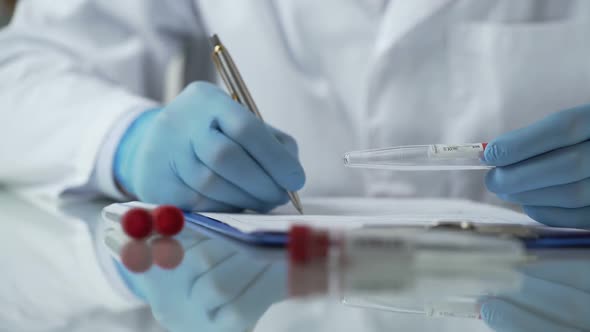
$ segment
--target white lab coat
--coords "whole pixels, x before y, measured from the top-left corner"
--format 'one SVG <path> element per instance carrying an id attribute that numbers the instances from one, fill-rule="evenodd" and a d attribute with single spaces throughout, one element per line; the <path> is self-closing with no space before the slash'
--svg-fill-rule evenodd
<path id="1" fill-rule="evenodd" d="M 0 33 L 0 182 L 31 186 L 45 195 L 55 196 L 88 185 L 99 151 L 107 145 L 98 177 L 112 179 L 110 163 L 116 144 L 104 142 L 124 115 L 162 104 L 171 66 L 187 50 L 191 51 L 184 72 L 186 80 L 212 78 L 206 36 L 215 31 L 229 47 L 267 121 L 293 135 L 298 141 L 308 179 L 304 195 L 387 195 L 450 196 L 484 200 L 490 197 L 484 190 L 481 172 L 415 173 L 352 170 L 342 167 L 342 153 L 348 150 L 406 144 L 472 142 L 486 141 L 501 133 L 525 125 L 549 113 L 590 101 L 590 46 L 587 42 L 589 1 L 536 0 L 466 1 L 436 0 L 391 1 L 379 0 L 305 0 L 263 1 L 130 0 L 123 2 L 104 0 L 64 0 L 57 2 L 23 0 L 10 27 Z"/>
<path id="2" fill-rule="evenodd" d="M 189 51 L 182 71 L 187 81 L 197 78 L 212 79 L 206 37 L 217 32 L 229 48 L 266 120 L 294 136 L 299 142 L 301 158 L 308 177 L 304 195 L 389 195 L 449 196 L 485 200 L 491 199 L 483 187 L 482 172 L 406 173 L 349 170 L 342 166 L 341 157 L 346 150 L 408 144 L 471 142 L 488 141 L 498 134 L 527 124 L 557 110 L 590 102 L 590 47 L 586 36 L 590 28 L 590 1 L 578 0 L 465 1 L 457 0 L 284 0 L 280 1 L 112 0 L 23 0 L 10 27 L 0 32 L 0 182 L 30 189 L 51 197 L 96 185 L 88 181 L 108 177 L 120 122 L 130 121 L 130 114 L 162 104 L 171 72 L 182 55 Z M 96 159 L 101 153 L 103 166 Z"/>

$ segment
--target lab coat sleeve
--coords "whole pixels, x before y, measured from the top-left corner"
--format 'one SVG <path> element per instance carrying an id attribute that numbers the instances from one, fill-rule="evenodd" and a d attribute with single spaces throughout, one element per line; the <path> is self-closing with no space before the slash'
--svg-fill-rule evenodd
<path id="1" fill-rule="evenodd" d="M 127 0 L 122 2 L 107 0 L 25 0 L 20 2 L 11 25 L 0 32 L 0 158 L 0 182 L 53 198 L 87 186 L 93 175 L 104 178 L 104 174 L 96 175 L 97 156 L 113 130 L 121 119 L 131 120 L 129 114 L 156 107 L 163 91 L 165 71 L 169 61 L 183 51 L 183 42 L 201 32 L 192 0 L 165 1 L 155 0 Z M 107 154 L 113 154 L 115 149 L 111 147 Z"/>

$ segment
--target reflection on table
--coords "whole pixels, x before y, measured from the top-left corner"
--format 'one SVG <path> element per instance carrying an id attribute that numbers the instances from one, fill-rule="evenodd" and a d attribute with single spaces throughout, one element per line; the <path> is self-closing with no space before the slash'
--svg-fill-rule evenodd
<path id="1" fill-rule="evenodd" d="M 293 299 L 325 298 L 331 303 L 378 312 L 401 313 L 420 316 L 431 320 L 453 317 L 468 320 L 482 320 L 495 331 L 567 331 L 590 327 L 589 294 L 590 251 L 584 250 L 560 251 L 550 250 L 527 252 L 522 260 L 512 259 L 510 264 L 470 263 L 469 256 L 445 256 L 439 253 L 429 266 L 422 264 L 402 251 L 386 253 L 378 259 L 348 260 L 345 265 L 333 251 L 324 260 L 298 264 L 288 259 L 282 250 L 248 247 L 222 236 L 213 236 L 205 229 L 191 227 L 176 238 L 153 237 L 145 241 L 131 241 L 122 237 L 120 247 L 111 251 L 118 259 L 121 273 L 135 294 L 148 302 L 159 322 L 172 331 L 184 331 L 196 326 L 206 326 L 209 331 L 240 329 L 253 326 L 271 305 Z M 114 230 L 106 238 L 116 238 Z"/>

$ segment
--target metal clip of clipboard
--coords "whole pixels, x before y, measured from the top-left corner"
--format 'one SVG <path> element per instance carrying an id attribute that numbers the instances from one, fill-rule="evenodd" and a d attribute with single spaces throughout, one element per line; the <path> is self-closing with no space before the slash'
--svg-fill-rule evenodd
<path id="1" fill-rule="evenodd" d="M 522 241 L 528 249 L 549 249 L 572 248 L 590 248 L 590 231 L 581 229 L 574 229 L 558 228 L 539 225 L 505 224 L 499 224 L 479 223 L 467 220 L 439 220 L 433 222 L 429 225 L 423 226 L 416 226 L 431 230 L 442 230 L 464 232 L 472 232 L 473 234 L 503 238 L 514 238 Z"/>

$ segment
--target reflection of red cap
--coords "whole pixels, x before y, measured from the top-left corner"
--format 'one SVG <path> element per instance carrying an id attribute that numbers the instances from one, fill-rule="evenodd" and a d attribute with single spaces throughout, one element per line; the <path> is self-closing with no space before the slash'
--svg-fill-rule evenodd
<path id="1" fill-rule="evenodd" d="M 150 249 L 145 241 L 135 241 L 135 240 L 127 243 L 123 248 L 121 252 L 121 260 L 123 264 L 129 271 L 137 273 L 141 273 L 147 271 L 151 267 L 152 263 L 152 257 Z"/>
<path id="2" fill-rule="evenodd" d="M 293 264 L 291 261 L 288 267 L 288 292 L 290 297 L 301 297 L 305 296 L 326 294 L 328 290 L 328 277 L 326 260 L 317 260 L 308 264 Z"/>
<path id="3" fill-rule="evenodd" d="M 158 266 L 164 269 L 173 269 L 177 267 L 182 261 L 184 256 L 184 251 L 181 245 L 176 239 L 167 237 L 163 237 L 155 240 L 151 243 L 152 247 L 153 262 Z"/>
<path id="4" fill-rule="evenodd" d="M 306 225 L 295 225 L 290 228 L 288 242 L 289 264 L 289 274 L 288 283 L 289 295 L 294 297 L 305 296 L 316 294 L 326 294 L 328 287 L 328 266 L 327 262 L 328 256 L 328 250 L 330 246 L 330 240 L 328 232 L 324 230 L 315 230 Z"/>
<path id="5" fill-rule="evenodd" d="M 316 261 L 308 265 L 293 264 L 289 264 L 289 296 L 294 297 L 301 297 L 305 296 L 326 294 L 328 291 L 328 280 L 327 265 L 325 261 Z"/>

